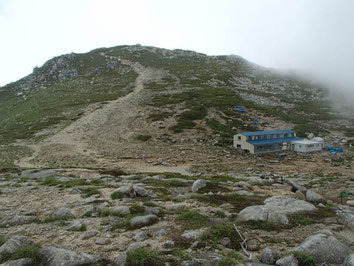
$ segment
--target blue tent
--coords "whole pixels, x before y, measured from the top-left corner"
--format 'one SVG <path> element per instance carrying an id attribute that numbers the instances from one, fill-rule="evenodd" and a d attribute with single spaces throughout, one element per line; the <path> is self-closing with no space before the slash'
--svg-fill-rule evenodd
<path id="1" fill-rule="evenodd" d="M 236 105 L 235 108 L 242 108 L 240 109 L 244 108 L 244 106 L 238 105 Z"/>

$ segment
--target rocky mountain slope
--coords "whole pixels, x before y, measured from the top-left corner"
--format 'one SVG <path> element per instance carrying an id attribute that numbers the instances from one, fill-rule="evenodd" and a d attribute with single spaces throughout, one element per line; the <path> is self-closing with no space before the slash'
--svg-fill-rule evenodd
<path id="1" fill-rule="evenodd" d="M 136 45 L 97 49 L 86 54 L 64 55 L 50 60 L 27 77 L 0 89 L 0 266 L 112 265 L 116 266 L 211 265 L 224 266 L 241 265 L 353 265 L 354 233 L 354 188 L 353 169 L 354 151 L 350 143 L 353 132 L 353 120 L 335 112 L 323 88 L 255 65 L 237 56 L 208 56 L 189 51 L 161 49 Z M 240 153 L 231 146 L 232 135 L 245 130 L 279 129 L 292 128 L 301 136 L 311 133 L 323 136 L 327 144 L 344 147 L 344 152 L 335 155 L 326 151 L 313 154 L 298 154 L 289 151 L 287 157 L 279 158 L 274 154 L 258 156 Z M 238 112 L 234 105 L 243 105 L 246 112 Z"/>
<path id="2" fill-rule="evenodd" d="M 32 74 L 0 89 L 0 140 L 3 145 L 0 152 L 10 159 L 3 159 L 3 165 L 10 164 L 17 159 L 16 164 L 23 167 L 38 166 L 44 167 L 75 166 L 103 166 L 119 161 L 123 164 L 127 159 L 158 164 L 164 161 L 168 164 L 187 163 L 193 158 L 200 161 L 231 148 L 232 134 L 247 130 L 293 128 L 301 137 L 307 133 L 326 134 L 337 130 L 352 135 L 353 120 L 347 119 L 331 109 L 326 90 L 315 85 L 257 66 L 237 56 L 208 56 L 190 51 L 161 49 L 136 45 L 97 49 L 85 54 L 68 54 L 51 59 L 40 68 L 35 68 Z M 234 105 L 244 105 L 248 113 L 238 113 Z M 253 121 L 260 121 L 262 125 L 254 126 Z M 185 153 L 192 155 L 186 159 Z"/>

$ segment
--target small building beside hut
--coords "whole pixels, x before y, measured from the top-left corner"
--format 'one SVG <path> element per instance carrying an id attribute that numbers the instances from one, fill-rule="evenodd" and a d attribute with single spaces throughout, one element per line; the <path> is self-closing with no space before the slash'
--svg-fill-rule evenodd
<path id="1" fill-rule="evenodd" d="M 291 130 L 275 130 L 271 131 L 263 131 L 245 132 L 234 135 L 234 147 L 244 150 L 245 152 L 249 152 L 253 154 L 257 154 L 273 152 L 277 152 L 291 149 L 291 142 L 293 141 L 302 140 L 299 138 L 297 138 L 295 132 Z"/>
<path id="2" fill-rule="evenodd" d="M 324 147 L 324 140 L 321 138 L 317 137 L 310 140 L 305 139 L 301 140 L 293 141 L 291 143 L 291 148 L 293 151 L 302 153 L 315 152 L 321 151 Z"/>

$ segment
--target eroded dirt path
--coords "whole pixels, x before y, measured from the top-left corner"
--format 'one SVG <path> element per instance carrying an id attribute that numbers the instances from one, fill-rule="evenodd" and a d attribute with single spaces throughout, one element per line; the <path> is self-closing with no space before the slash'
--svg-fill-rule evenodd
<path id="1" fill-rule="evenodd" d="M 32 159 L 45 156 L 50 152 L 59 158 L 63 156 L 90 156 L 100 160 L 97 150 L 91 145 L 90 141 L 104 138 L 104 131 L 110 127 L 111 120 L 115 120 L 114 127 L 109 130 L 106 135 L 112 134 L 112 130 L 115 135 L 126 138 L 130 135 L 130 123 L 133 118 L 137 116 L 139 99 L 145 83 L 159 79 L 164 75 L 163 71 L 145 67 L 135 62 L 135 63 L 125 60 L 121 60 L 122 64 L 130 65 L 138 75 L 135 82 L 135 86 L 132 92 L 115 100 L 109 102 L 101 108 L 85 113 L 82 117 L 52 136 L 37 144 L 25 144 L 33 150 L 33 154 L 29 157 L 20 159 L 17 163 L 19 167 L 31 168 L 32 167 L 44 167 L 38 163 L 33 163 Z"/>

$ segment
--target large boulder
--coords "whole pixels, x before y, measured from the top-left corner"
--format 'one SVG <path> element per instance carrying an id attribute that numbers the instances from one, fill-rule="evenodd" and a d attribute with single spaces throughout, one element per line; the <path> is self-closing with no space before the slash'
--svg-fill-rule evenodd
<path id="1" fill-rule="evenodd" d="M 298 266 L 298 261 L 293 254 L 289 255 L 288 255 L 282 258 L 277 260 L 276 263 L 277 266 Z"/>
<path id="2" fill-rule="evenodd" d="M 32 170 L 28 170 L 22 171 L 21 176 L 22 177 L 26 178 L 41 179 L 48 177 L 57 175 L 58 173 L 54 170 L 48 170 L 34 169 L 30 169 Z"/>
<path id="3" fill-rule="evenodd" d="M 291 191 L 295 193 L 295 192 L 299 190 L 301 192 L 305 194 L 307 189 L 306 187 L 299 185 L 292 179 L 288 178 L 285 178 L 284 181 L 291 186 Z"/>
<path id="4" fill-rule="evenodd" d="M 351 249 L 339 241 L 333 236 L 331 234 L 319 233 L 316 234 L 311 236 L 305 239 L 300 246 L 290 251 L 290 253 L 295 252 L 301 252 L 309 255 L 315 257 L 318 263 L 323 264 L 321 263 L 332 264 L 342 264 L 347 257 L 351 254 Z"/>
<path id="5" fill-rule="evenodd" d="M 191 189 L 192 191 L 192 192 L 196 193 L 197 192 L 201 189 L 205 187 L 206 187 L 208 182 L 207 181 L 202 179 L 200 179 L 196 180 L 193 184 Z"/>
<path id="6" fill-rule="evenodd" d="M 70 266 L 78 266 L 91 265 L 103 261 L 102 257 L 85 253 L 80 251 L 74 251 L 70 250 L 65 247 L 58 245 L 48 245 L 40 250 L 40 252 L 43 257 L 42 261 L 42 265 L 51 266 L 63 266 L 61 265 Z"/>
<path id="7" fill-rule="evenodd" d="M 110 210 L 115 213 L 120 215 L 121 216 L 125 216 L 130 215 L 131 211 L 130 213 L 130 208 L 127 206 L 118 206 L 114 207 L 111 207 Z"/>
<path id="8" fill-rule="evenodd" d="M 143 197 L 146 197 L 148 195 L 148 191 L 144 188 L 140 186 L 136 185 L 134 185 L 133 188 L 135 191 L 136 195 Z"/>
<path id="9" fill-rule="evenodd" d="M 242 210 L 237 216 L 236 220 L 240 222 L 255 221 L 270 221 L 279 224 L 288 224 L 289 222 L 287 216 L 293 214 L 300 212 L 307 211 L 314 211 L 318 209 L 312 204 L 302 200 L 298 200 L 287 196 L 275 196 L 265 200 L 263 205 L 250 206 Z"/>
<path id="10" fill-rule="evenodd" d="M 275 263 L 276 259 L 276 256 L 273 251 L 269 248 L 265 248 L 262 253 L 260 258 L 260 262 L 262 263 L 271 265 Z"/>
<path id="11" fill-rule="evenodd" d="M 2 264 L 0 264 L 0 266 L 33 266 L 34 264 L 34 263 L 33 259 L 29 258 L 23 258 L 15 260 L 12 261 L 8 261 Z"/>
<path id="12" fill-rule="evenodd" d="M 153 224 L 157 222 L 158 221 L 158 217 L 156 215 L 150 214 L 149 215 L 139 216 L 134 217 L 130 220 L 130 224 L 132 228 L 139 228 Z"/>
<path id="13" fill-rule="evenodd" d="M 0 222 L 0 227 L 10 226 L 17 225 L 27 224 L 35 222 L 39 221 L 38 220 L 37 216 L 32 215 L 28 216 L 22 215 L 15 215 L 13 216 L 7 216 L 1 219 Z"/>
<path id="14" fill-rule="evenodd" d="M 344 266 L 354 266 L 354 253 L 350 255 L 345 259 L 344 263 Z"/>
<path id="15" fill-rule="evenodd" d="M 54 218 L 68 219 L 75 218 L 75 216 L 71 213 L 69 209 L 65 207 L 63 207 L 59 209 L 51 216 Z"/>
<path id="16" fill-rule="evenodd" d="M 310 189 L 309 188 L 306 192 L 306 199 L 310 202 L 315 204 L 319 204 L 320 203 L 325 204 L 327 203 L 325 199 L 319 194 Z"/>
<path id="17" fill-rule="evenodd" d="M 136 190 L 135 192 L 133 184 L 129 184 L 131 185 L 126 185 L 118 188 L 117 191 L 122 193 L 130 197 L 135 197 L 136 195 Z"/>
<path id="18" fill-rule="evenodd" d="M 353 208 L 352 208 L 348 206 L 340 205 L 336 211 L 336 213 L 350 229 L 354 230 L 354 213 Z"/>
<path id="19" fill-rule="evenodd" d="M 16 252 L 21 248 L 25 246 L 28 246 L 33 244 L 33 242 L 25 236 L 17 235 L 18 236 L 14 236 L 6 241 L 0 248 L 0 261 L 12 255 Z"/>

